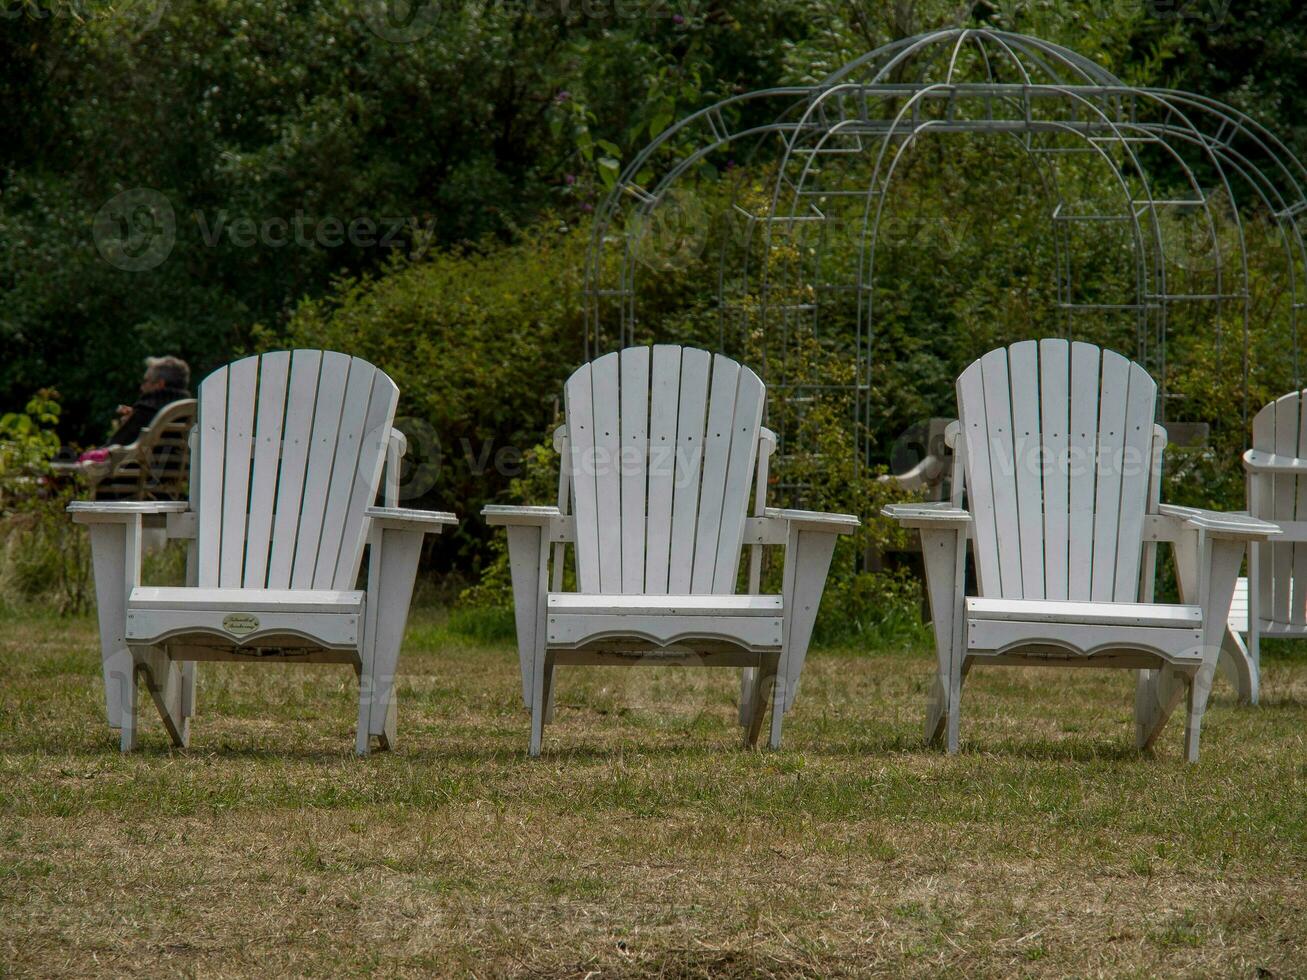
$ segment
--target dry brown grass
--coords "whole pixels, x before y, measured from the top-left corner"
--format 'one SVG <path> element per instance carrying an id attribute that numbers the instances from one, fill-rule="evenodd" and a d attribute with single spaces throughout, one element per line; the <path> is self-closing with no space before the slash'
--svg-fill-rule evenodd
<path id="1" fill-rule="evenodd" d="M 1180 723 L 1173 722 L 1155 759 L 1130 750 L 1130 681 L 1122 672 L 999 671 L 974 673 L 965 697 L 963 754 L 951 759 L 920 744 L 919 725 L 930 658 L 920 647 L 814 653 L 780 754 L 741 752 L 732 719 L 733 674 L 718 672 L 588 670 L 562 674 L 558 715 L 540 760 L 529 761 L 513 651 L 475 644 L 444 631 L 438 612 L 421 612 L 409 633 L 398 752 L 352 759 L 353 675 L 345 668 L 206 667 L 191 751 L 171 752 L 148 703 L 142 752 L 123 759 L 102 720 L 94 622 L 11 615 L 0 622 L 0 974 L 56 976 L 127 972 L 148 975 L 346 974 L 621 977 L 912 975 L 1296 975 L 1307 972 L 1307 648 L 1269 656 L 1262 707 L 1240 708 L 1222 687 L 1205 724 L 1202 764 L 1188 768 L 1179 759 Z"/>

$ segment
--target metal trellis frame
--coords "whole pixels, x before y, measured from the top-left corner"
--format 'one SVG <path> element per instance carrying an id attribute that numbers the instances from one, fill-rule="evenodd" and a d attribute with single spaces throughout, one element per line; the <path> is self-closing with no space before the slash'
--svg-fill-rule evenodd
<path id="1" fill-rule="evenodd" d="M 1056 270 L 1055 290 L 1065 336 L 1092 336 L 1096 316 L 1134 328 L 1135 356 L 1158 378 L 1166 415 L 1168 322 L 1179 305 L 1200 307 L 1219 331 L 1221 322 L 1242 323 L 1241 335 L 1228 348 L 1238 360 L 1247 420 L 1251 311 L 1246 223 L 1255 211 L 1270 221 L 1283 248 L 1287 302 L 1285 346 L 1296 386 L 1303 385 L 1299 365 L 1299 311 L 1307 308 L 1306 169 L 1279 139 L 1243 112 L 1196 93 L 1128 85 L 1086 57 L 1041 39 L 994 30 L 958 28 L 902 39 L 855 59 L 815 85 L 771 88 L 730 97 L 671 125 L 630 161 L 597 212 L 585 275 L 586 357 L 660 333 L 640 320 L 640 292 L 659 244 L 651 230 L 687 179 L 705 162 L 744 162 L 743 172 L 770 174 L 770 191 L 762 195 L 737 192 L 723 212 L 703 220 L 732 225 L 717 247 L 716 344 L 723 351 L 742 353 L 751 332 L 761 349 L 756 357 L 774 398 L 797 406 L 821 390 L 840 389 L 850 403 L 860 431 L 860 463 L 869 458 L 872 345 L 877 320 L 877 253 L 902 163 L 924 140 L 958 134 L 1005 136 L 1017 141 L 1044 188 Z M 1131 295 L 1097 296 L 1077 277 L 1070 237 L 1079 229 L 1123 229 L 1133 273 Z M 836 307 L 848 318 L 850 302 L 857 304 L 852 335 L 842 336 L 853 370 L 838 380 L 791 375 L 789 363 L 799 343 L 818 340 Z M 1067 189 L 1087 167 L 1096 167 L 1105 193 L 1086 208 Z M 781 431 L 782 453 L 813 452 L 794 438 Z M 1183 220 L 1192 235 L 1179 243 L 1168 229 Z M 1189 259 L 1195 254 L 1211 258 L 1200 276 Z M 1179 190 L 1158 178 L 1180 176 Z"/>

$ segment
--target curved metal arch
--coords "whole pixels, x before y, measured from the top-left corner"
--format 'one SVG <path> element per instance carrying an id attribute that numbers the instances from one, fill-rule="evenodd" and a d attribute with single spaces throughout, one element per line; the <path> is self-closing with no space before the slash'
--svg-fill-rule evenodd
<path id="1" fill-rule="evenodd" d="M 909 58 L 930 47 L 975 38 L 1011 48 L 1021 48 L 1053 82 L 1063 81 L 1051 65 L 1038 55 L 1029 51 L 1031 47 L 1077 73 L 1081 79 L 1097 84 L 1122 85 L 1122 81 L 1106 69 L 1073 50 L 1038 38 L 987 28 L 951 28 L 926 32 L 885 45 L 857 58 L 826 76 L 816 87 L 824 87 L 842 82 L 850 75 L 864 67 L 880 65 L 867 84 L 880 84 L 884 77 Z M 1033 82 L 1025 68 L 1020 66 L 1028 81 Z"/>
<path id="2" fill-rule="evenodd" d="M 860 355 L 872 343 L 874 293 L 860 288 L 864 282 L 874 282 L 874 259 L 889 189 L 900 160 L 921 134 L 941 124 L 941 120 L 928 120 L 900 130 L 901 124 L 931 92 L 951 92 L 955 87 L 941 82 L 924 88 L 905 101 L 879 142 L 880 150 L 867 184 L 875 190 L 863 193 L 867 209 L 876 201 L 876 212 L 873 220 L 864 211 L 856 285 L 859 299 L 857 328 L 853 342 Z M 794 230 L 806 216 L 799 213 L 813 164 L 824 143 L 860 121 L 844 119 L 820 134 L 818 141 L 805 147 L 806 159 L 797 179 L 787 180 L 784 172 L 778 173 L 774 186 L 772 215 L 781 213 L 781 189 L 789 185 L 789 222 L 779 218 L 767 224 L 767 248 L 772 246 L 772 227 Z M 1148 281 L 1144 261 L 1144 230 L 1132 205 L 1138 203 L 1122 175 L 1120 167 L 1100 145 L 1091 141 L 1090 145 L 1115 176 L 1124 203 L 1123 214 L 1129 218 L 1137 258 L 1135 288 L 1137 315 L 1136 334 L 1139 347 L 1145 347 Z M 1124 150 L 1146 182 L 1146 174 L 1122 132 L 1099 107 L 1075 93 L 1067 93 L 1068 99 L 1084 106 L 1114 132 Z M 805 119 L 817 114 L 822 100 L 857 91 L 862 87 L 845 85 L 823 91 L 809 108 Z M 1156 253 L 1162 253 L 1163 247 L 1150 188 L 1146 188 L 1146 201 Z M 870 379 L 859 369 L 855 374 L 855 413 L 860 420 L 866 421 L 861 405 L 862 388 Z M 882 176 L 886 152 L 897 139 L 898 145 L 888 169 Z M 788 308 L 781 318 L 782 335 L 788 334 Z M 801 124 L 794 132 L 794 137 L 812 130 Z M 763 264 L 762 276 L 771 277 L 771 265 Z M 1153 273 L 1162 277 L 1163 285 L 1155 288 L 1164 291 L 1164 267 Z M 1055 250 L 1064 250 L 1059 236 L 1054 236 Z M 764 282 L 762 292 L 765 306 L 769 283 Z M 782 376 L 780 389 L 788 388 Z M 1084 134 L 1068 130 L 1084 140 Z M 781 343 L 783 351 L 787 342 L 783 335 Z M 782 282 L 783 295 L 788 284 Z"/>
<path id="3" fill-rule="evenodd" d="M 863 255 L 866 261 L 868 282 L 874 279 L 876 241 L 889 186 L 900 159 L 919 133 L 939 127 L 939 120 L 927 120 L 916 127 L 902 141 L 883 180 L 883 189 L 877 196 L 877 210 L 874 218 L 870 223 L 870 231 L 863 241 Z M 1129 187 L 1116 164 L 1100 145 L 1091 141 L 1090 146 L 1109 167 L 1119 186 L 1124 198 L 1135 245 L 1136 256 L 1142 257 L 1144 234 L 1138 220 L 1138 214 L 1127 205 L 1133 202 Z M 906 103 L 891 125 L 891 131 L 882 142 L 881 150 L 873 170 L 873 179 L 879 175 L 888 146 L 889 139 L 911 105 Z M 1143 307 L 1147 283 L 1138 271 L 1136 277 L 1136 293 L 1139 305 Z M 952 86 L 939 85 L 924 88 L 917 97 L 924 98 L 932 90 L 948 89 Z M 866 313 L 869 326 L 872 318 L 872 294 L 868 294 Z M 1160 232 L 1154 220 L 1153 230 L 1157 246 L 1161 249 Z M 1122 145 L 1133 162 L 1137 159 L 1127 143 L 1122 141 Z M 1095 111 L 1097 107 L 1075 95 L 1076 100 Z M 1084 137 L 1077 129 L 1067 127 L 1065 131 L 1079 137 Z M 1120 136 L 1120 132 L 1103 115 L 1103 120 Z M 868 197 L 867 205 L 870 210 L 872 197 Z"/>
<path id="4" fill-rule="evenodd" d="M 1204 96 L 1174 90 L 1146 88 L 1136 91 L 1172 105 L 1177 102 L 1189 105 L 1204 117 L 1221 120 L 1215 136 L 1201 134 L 1209 151 L 1233 165 L 1266 205 L 1279 228 L 1286 251 L 1290 290 L 1293 300 L 1290 307 L 1294 384 L 1301 388 L 1303 379 L 1300 363 L 1300 310 L 1307 309 L 1307 245 L 1299 219 L 1307 213 L 1307 170 L 1273 133 L 1241 111 Z M 1269 164 L 1281 173 L 1291 187 L 1288 197 L 1262 166 L 1234 147 L 1230 139 L 1238 132 L 1244 132 L 1265 156 Z M 1226 189 L 1237 215 L 1237 199 L 1226 181 Z M 1245 247 L 1243 253 L 1245 282 L 1248 274 Z M 1223 137 L 1226 126 L 1230 128 L 1230 138 Z M 1248 311 L 1245 315 L 1245 336 L 1248 329 Z"/>
<path id="5" fill-rule="evenodd" d="M 1170 89 L 1123 89 L 1133 98 L 1144 97 L 1166 108 L 1170 114 L 1186 124 L 1180 128 L 1166 122 L 1138 124 L 1149 131 L 1200 146 L 1218 174 L 1231 205 L 1239 240 L 1240 265 L 1244 283 L 1243 363 L 1244 377 L 1243 413 L 1246 421 L 1249 410 L 1248 393 L 1250 298 L 1247 294 L 1250 272 L 1247 260 L 1247 242 L 1237 196 L 1226 172 L 1232 168 L 1265 205 L 1275 221 L 1285 250 L 1290 292 L 1293 299 L 1289 307 L 1294 384 L 1301 387 L 1299 310 L 1307 307 L 1307 246 L 1295 216 L 1307 210 L 1302 187 L 1290 166 L 1303 167 L 1291 154 L 1284 158 L 1273 149 L 1281 143 L 1252 118 L 1214 100 Z M 1233 145 L 1232 136 L 1243 131 L 1288 182 L 1297 199 L 1291 201 L 1265 168 Z M 1221 122 L 1215 135 L 1203 131 L 1179 105 Z"/>
<path id="6" fill-rule="evenodd" d="M 1243 208 L 1248 188 L 1275 221 L 1288 272 L 1294 375 L 1298 383 L 1299 309 L 1307 309 L 1307 247 L 1301 225 L 1307 212 L 1307 170 L 1276 136 L 1244 113 L 1205 96 L 1159 88 L 1128 86 L 1094 61 L 1059 45 L 986 27 L 930 32 L 896 41 L 855 59 L 814 85 L 780 87 L 738 95 L 696 112 L 668 128 L 632 159 L 598 211 L 586 265 L 586 356 L 605 348 L 610 338 L 629 343 L 637 321 L 641 237 L 649 232 L 649 216 L 667 200 L 675 184 L 710 154 L 737 144 L 775 166 L 769 202 L 746 216 L 742 240 L 717 243 L 718 338 L 725 346 L 730 291 L 745 299 L 758 294 L 757 324 L 762 333 L 789 328 L 789 313 L 768 309 L 771 288 L 797 293 L 807 283 L 836 282 L 856 266 L 860 288 L 857 309 L 855 386 L 870 378 L 870 333 L 874 328 L 875 250 L 894 172 L 921 135 L 952 130 L 1012 133 L 1025 146 L 1051 199 L 1065 203 L 1057 136 L 1046 143 L 1040 133 L 1068 133 L 1106 163 L 1126 213 L 1108 217 L 1128 220 L 1136 265 L 1135 315 L 1140 341 L 1156 350 L 1164 382 L 1170 304 L 1180 300 L 1211 301 L 1216 307 L 1238 296 L 1243 300 L 1245 392 L 1248 378 L 1251 271 Z M 1206 289 L 1208 271 L 1187 273 L 1175 281 L 1202 283 L 1201 295 L 1172 294 L 1162 208 L 1173 203 L 1199 206 L 1206 239 L 1212 246 L 1214 289 Z M 805 200 L 835 193 L 863 197 L 861 227 L 854 218 L 857 207 L 826 208 L 835 218 L 801 226 Z M 1060 240 L 1068 231 L 1052 221 L 1059 302 L 1073 315 L 1071 252 Z M 983 100 L 990 100 L 974 118 L 941 120 L 908 115 L 942 91 L 969 112 Z M 834 149 L 853 134 L 861 160 L 880 144 L 869 178 L 856 162 L 840 171 L 830 163 Z M 1148 165 L 1165 158 L 1188 187 L 1167 197 L 1156 195 Z M 850 228 L 859 235 L 856 260 L 826 264 L 827 242 Z M 1205 185 L 1209 172 L 1230 203 L 1231 234 L 1221 235 Z M 772 247 L 781 243 L 799 249 L 787 265 L 771 261 Z M 757 117 L 757 106 L 775 104 L 772 122 L 736 122 Z M 917 82 L 886 81 L 910 66 L 918 68 Z M 659 158 L 673 139 L 687 148 L 672 159 Z M 1163 157 L 1141 157 L 1137 143 L 1152 144 Z M 750 268 L 760 242 L 764 250 L 756 282 Z M 811 330 L 819 327 L 822 298 L 816 293 Z M 646 187 L 639 180 L 651 165 L 660 176 Z M 614 267 L 606 263 L 615 243 L 623 252 Z M 1234 268 L 1242 278 L 1239 289 L 1228 280 Z M 979 72 L 983 82 L 956 81 Z M 630 219 L 625 228 L 613 226 L 624 215 Z M 785 372 L 783 361 L 764 370 Z M 604 280 L 618 271 L 615 289 Z"/>
<path id="7" fill-rule="evenodd" d="M 616 290 L 602 287 L 604 246 L 607 233 L 626 198 L 632 197 L 639 201 L 639 213 L 646 215 L 662 200 L 668 186 L 681 174 L 712 153 L 728 145 L 755 137 L 785 132 L 792 124 L 785 123 L 785 115 L 797 104 L 802 105 L 810 95 L 809 87 L 776 87 L 736 95 L 698 111 L 672 124 L 649 143 L 624 167 L 613 187 L 596 211 L 586 262 L 584 293 L 586 326 L 585 355 L 587 359 L 602 349 L 601 303 L 605 296 L 618 298 L 622 325 L 616 337 L 619 346 L 627 346 L 635 313 L 633 284 L 627 282 L 625 276 Z M 705 125 L 711 136 L 694 151 L 680 160 L 650 192 L 636 180 L 660 149 L 688 130 Z M 775 121 L 738 131 L 732 131 L 726 121 L 726 113 L 752 103 L 772 99 L 788 100 Z M 631 265 L 630 242 L 624 242 L 624 267 Z"/>

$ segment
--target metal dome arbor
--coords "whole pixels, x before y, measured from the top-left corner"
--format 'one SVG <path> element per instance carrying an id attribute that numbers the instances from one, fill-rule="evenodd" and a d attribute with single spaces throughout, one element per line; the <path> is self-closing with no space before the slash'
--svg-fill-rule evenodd
<path id="1" fill-rule="evenodd" d="M 835 392 L 846 400 L 857 424 L 861 460 L 869 457 L 872 344 L 884 283 L 878 283 L 877 255 L 900 192 L 895 182 L 927 135 L 973 134 L 1004 139 L 1037 175 L 1044 194 L 1043 218 L 1055 257 L 1052 287 L 1061 322 L 1047 331 L 1102 341 L 1132 332 L 1136 357 L 1159 378 L 1166 412 L 1168 324 L 1189 315 L 1242 329 L 1223 349 L 1241 370 L 1246 421 L 1250 351 L 1249 221 L 1260 222 L 1282 246 L 1287 309 L 1282 350 L 1292 357 L 1293 382 L 1300 386 L 1299 313 L 1307 304 L 1307 253 L 1302 226 L 1307 210 L 1307 170 L 1275 136 L 1242 112 L 1207 97 L 1180 91 L 1130 86 L 1080 54 L 1036 38 L 986 29 L 950 29 L 899 40 L 854 60 L 815 85 L 777 88 L 738 95 L 694 114 L 665 130 L 628 164 L 596 215 L 585 278 L 587 356 L 634 342 L 649 331 L 640 322 L 640 296 L 665 268 L 716 260 L 716 295 L 710 299 L 717 336 L 697 338 L 728 352 L 755 357 L 781 407 L 783 453 L 813 452 L 783 430 L 810 402 Z M 716 211 L 684 188 L 702 162 L 760 161 L 769 177 L 764 194 L 739 185 Z M 1085 242 L 1128 256 L 1124 289 L 1105 293 L 1076 268 Z M 851 369 L 834 378 L 792 371 L 804 346 L 816 344 Z"/>

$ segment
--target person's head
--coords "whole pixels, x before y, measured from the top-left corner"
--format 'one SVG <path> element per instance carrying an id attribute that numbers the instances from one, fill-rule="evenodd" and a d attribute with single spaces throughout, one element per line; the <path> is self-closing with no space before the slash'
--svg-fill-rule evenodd
<path id="1" fill-rule="evenodd" d="M 169 388 L 185 390 L 189 387 L 190 372 L 187 363 L 179 358 L 171 356 L 147 357 L 145 377 L 141 387 L 142 392 L 150 392 Z"/>

